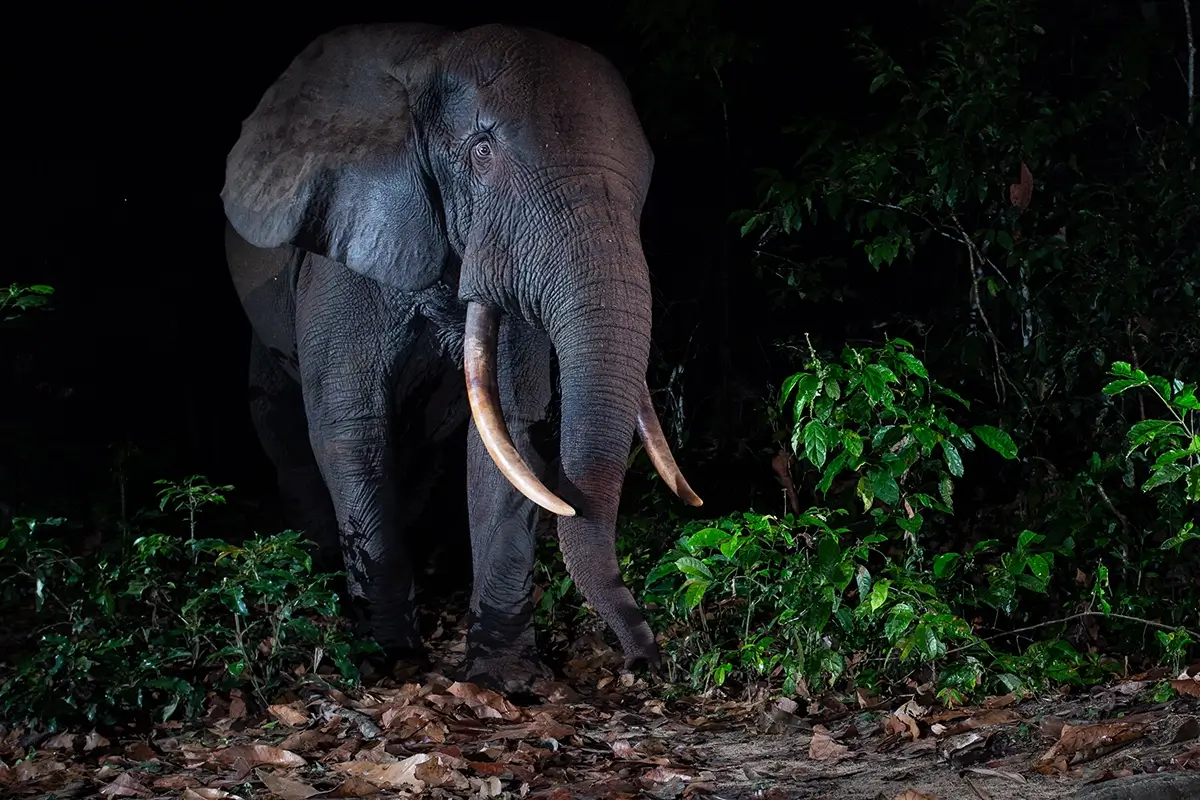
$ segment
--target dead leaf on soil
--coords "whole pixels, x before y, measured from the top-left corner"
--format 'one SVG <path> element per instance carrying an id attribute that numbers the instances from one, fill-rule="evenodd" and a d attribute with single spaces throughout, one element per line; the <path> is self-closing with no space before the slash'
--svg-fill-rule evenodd
<path id="1" fill-rule="evenodd" d="M 129 773 L 122 773 L 114 780 L 100 789 L 100 793 L 108 797 L 148 797 L 154 794 Z"/>
<path id="2" fill-rule="evenodd" d="M 298 700 L 296 703 L 271 705 L 267 709 L 271 716 L 288 726 L 297 727 L 307 725 L 309 721 L 308 714 L 302 710 L 301 704 Z"/>
<path id="3" fill-rule="evenodd" d="M 1182 695 L 1189 696 L 1195 698 L 1200 698 L 1200 676 L 1193 676 L 1170 680 L 1170 684 L 1175 691 Z"/>
<path id="4" fill-rule="evenodd" d="M 1056 772 L 1066 772 L 1069 765 L 1085 762 L 1106 754 L 1145 735 L 1147 731 L 1147 723 L 1141 720 L 1131 721 L 1126 719 L 1103 722 L 1087 725 L 1064 724 L 1059 740 L 1035 763 L 1034 770 L 1042 774 L 1050 775 Z"/>
<path id="5" fill-rule="evenodd" d="M 20 762 L 13 770 L 16 782 L 25 783 L 39 780 L 51 774 L 66 770 L 66 764 L 53 760 L 35 760 Z"/>
<path id="6" fill-rule="evenodd" d="M 304 782 L 275 773 L 260 770 L 256 773 L 268 790 L 286 800 L 306 800 L 310 797 L 321 792 Z"/>
<path id="7" fill-rule="evenodd" d="M 262 766 L 296 767 L 305 765 L 307 761 L 296 753 L 277 747 L 258 744 L 250 745 L 235 745 L 220 750 L 213 754 L 219 762 L 229 765 L 235 765 L 239 759 L 244 761 L 249 767 Z"/>
<path id="8" fill-rule="evenodd" d="M 809 749 L 809 759 L 836 763 L 842 759 L 850 757 L 850 752 L 848 747 L 833 741 L 829 731 L 824 726 L 817 724 L 813 726 L 813 731 Z"/>
<path id="9" fill-rule="evenodd" d="M 522 717 L 519 709 L 497 692 L 483 688 L 475 684 L 462 682 L 455 682 L 446 690 L 450 695 L 464 700 L 478 718 L 501 718 L 514 721 Z"/>
<path id="10" fill-rule="evenodd" d="M 355 776 L 350 776 L 334 789 L 329 796 L 336 798 L 355 798 L 372 796 L 379 793 L 379 787 L 365 779 Z"/>
<path id="11" fill-rule="evenodd" d="M 926 794 L 911 789 L 903 792 L 895 796 L 892 800 L 939 800 L 935 796 Z"/>

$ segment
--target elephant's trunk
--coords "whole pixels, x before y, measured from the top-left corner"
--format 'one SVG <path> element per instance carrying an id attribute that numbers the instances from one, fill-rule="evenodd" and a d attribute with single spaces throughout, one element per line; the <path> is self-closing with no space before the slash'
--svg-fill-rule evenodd
<path id="1" fill-rule="evenodd" d="M 525 462 L 509 437 L 500 408 L 495 365 L 499 310 L 475 301 L 468 305 L 465 354 L 465 368 L 471 408 L 480 437 L 504 476 L 530 500 L 559 515 L 558 532 L 565 563 L 577 587 L 615 632 L 624 651 L 627 666 L 658 662 L 658 651 L 652 633 L 621 577 L 615 546 L 617 511 L 634 429 L 641 435 L 651 460 L 670 489 L 693 506 L 701 503 L 678 469 L 653 409 L 645 379 L 650 344 L 651 306 L 648 272 L 639 247 L 635 254 L 613 246 L 605 259 L 589 258 L 589 263 L 568 271 L 544 296 L 542 321 L 551 338 L 558 359 L 562 409 L 561 420 L 559 495 L 550 492 Z"/>

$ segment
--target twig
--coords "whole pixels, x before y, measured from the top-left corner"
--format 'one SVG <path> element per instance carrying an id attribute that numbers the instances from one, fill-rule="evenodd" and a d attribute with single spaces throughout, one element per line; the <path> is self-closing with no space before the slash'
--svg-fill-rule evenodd
<path id="1" fill-rule="evenodd" d="M 1132 366 L 1134 370 L 1141 370 L 1138 356 L 1134 342 L 1134 338 L 1132 330 L 1132 318 L 1127 319 L 1127 336 L 1130 346 Z M 1144 421 L 1146 417 L 1144 394 L 1139 392 L 1137 396 L 1138 398 L 1140 416 L 1139 419 Z"/>
<path id="2" fill-rule="evenodd" d="M 1104 503 L 1120 522 L 1124 530 L 1129 533 L 1133 532 L 1133 528 L 1126 516 L 1121 513 L 1115 506 L 1101 484 L 1097 482 L 1094 485 L 1099 495 Z"/>
<path id="3" fill-rule="evenodd" d="M 1087 617 L 1104 617 L 1134 622 L 1168 631 L 1175 631 L 1181 626 L 1172 626 L 1138 617 L 1116 613 L 1106 613 L 1099 611 L 1087 611 L 1078 613 L 1059 619 L 1044 621 L 1028 626 L 982 638 L 970 644 L 950 649 L 945 654 L 946 656 L 969 649 L 980 643 L 1035 630 L 1045 627 L 1069 622 Z M 1186 628 L 1181 628 L 1194 639 L 1200 639 L 1200 633 Z"/>
<path id="4" fill-rule="evenodd" d="M 979 279 L 976 267 L 976 256 L 983 260 L 982 255 L 968 235 L 955 214 L 951 212 L 951 217 L 962 238 L 962 242 L 966 245 L 968 254 L 971 279 L 971 303 L 978 313 L 991 339 L 996 361 L 997 374 L 994 378 L 994 384 L 998 400 L 1002 403 L 1006 401 L 1007 393 L 1005 386 L 1006 375 L 999 352 L 998 341 L 980 301 Z"/>
<path id="5" fill-rule="evenodd" d="M 1195 95 L 1195 66 L 1196 48 L 1194 39 L 1190 0 L 1183 0 L 1188 48 L 1187 89 L 1187 123 L 1190 128 L 1194 123 Z"/>

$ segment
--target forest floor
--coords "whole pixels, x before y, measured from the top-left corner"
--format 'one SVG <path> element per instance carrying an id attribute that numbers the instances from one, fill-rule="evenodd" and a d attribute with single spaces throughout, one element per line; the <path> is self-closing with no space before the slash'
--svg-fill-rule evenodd
<path id="1" fill-rule="evenodd" d="M 463 630 L 449 621 L 432 640 L 439 667 L 432 673 L 379 681 L 350 697 L 312 676 L 297 676 L 294 686 L 263 713 L 249 712 L 245 697 L 211 697 L 208 716 L 194 724 L 171 722 L 142 730 L 38 734 L 0 725 L 0 796 L 54 798 L 184 798 L 188 800 L 402 797 L 455 798 L 732 798 L 863 800 L 1092 798 L 1096 800 L 1165 800 L 1200 797 L 1200 678 L 1176 681 L 1180 697 L 1157 705 L 1137 702 L 1152 681 L 1137 678 L 1081 693 L 1018 702 L 1012 697 L 993 698 L 981 706 L 945 709 L 919 693 L 883 700 L 864 697 L 853 707 L 831 697 L 801 700 L 666 698 L 662 689 L 619 670 L 620 656 L 592 633 L 574 644 L 564 680 L 538 686 L 539 700 L 519 707 L 496 693 L 450 679 L 463 658 Z"/>

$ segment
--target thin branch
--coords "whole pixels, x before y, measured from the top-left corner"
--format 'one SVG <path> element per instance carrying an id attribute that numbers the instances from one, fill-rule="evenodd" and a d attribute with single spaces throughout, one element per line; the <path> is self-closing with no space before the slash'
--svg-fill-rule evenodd
<path id="1" fill-rule="evenodd" d="M 1100 483 L 1096 482 L 1094 485 L 1099 495 L 1106 506 L 1116 517 L 1120 522 L 1125 532 L 1132 533 L 1134 529 L 1125 515 L 1117 509 L 1112 501 Z"/>
<path id="2" fill-rule="evenodd" d="M 1200 633 L 1180 626 L 1173 626 L 1134 616 L 1116 613 L 1106 613 L 1099 611 L 1085 611 L 1062 618 L 1040 622 L 1032 625 L 1000 633 L 987 637 L 979 639 L 972 643 L 948 650 L 945 656 L 970 649 L 980 643 L 1028 632 L 1050 626 L 1069 622 L 1088 617 L 1105 617 L 1139 623 L 1148 626 L 1168 631 L 1183 630 L 1194 639 L 1200 639 Z"/>
<path id="3" fill-rule="evenodd" d="M 961 236 L 963 242 L 967 248 L 971 281 L 971 302 L 984 324 L 992 343 L 996 364 L 997 373 L 994 377 L 994 384 L 998 400 L 1002 403 L 1006 401 L 1007 393 L 1005 382 L 1007 378 L 999 352 L 998 339 L 983 308 L 980 297 L 978 272 L 976 268 L 976 257 L 981 255 L 959 221 L 956 214 L 952 212 L 951 217 Z"/>
<path id="4" fill-rule="evenodd" d="M 1190 0 L 1183 0 L 1188 48 L 1187 85 L 1187 123 L 1190 128 L 1194 123 L 1195 97 L 1195 68 L 1196 48 L 1194 38 Z"/>

